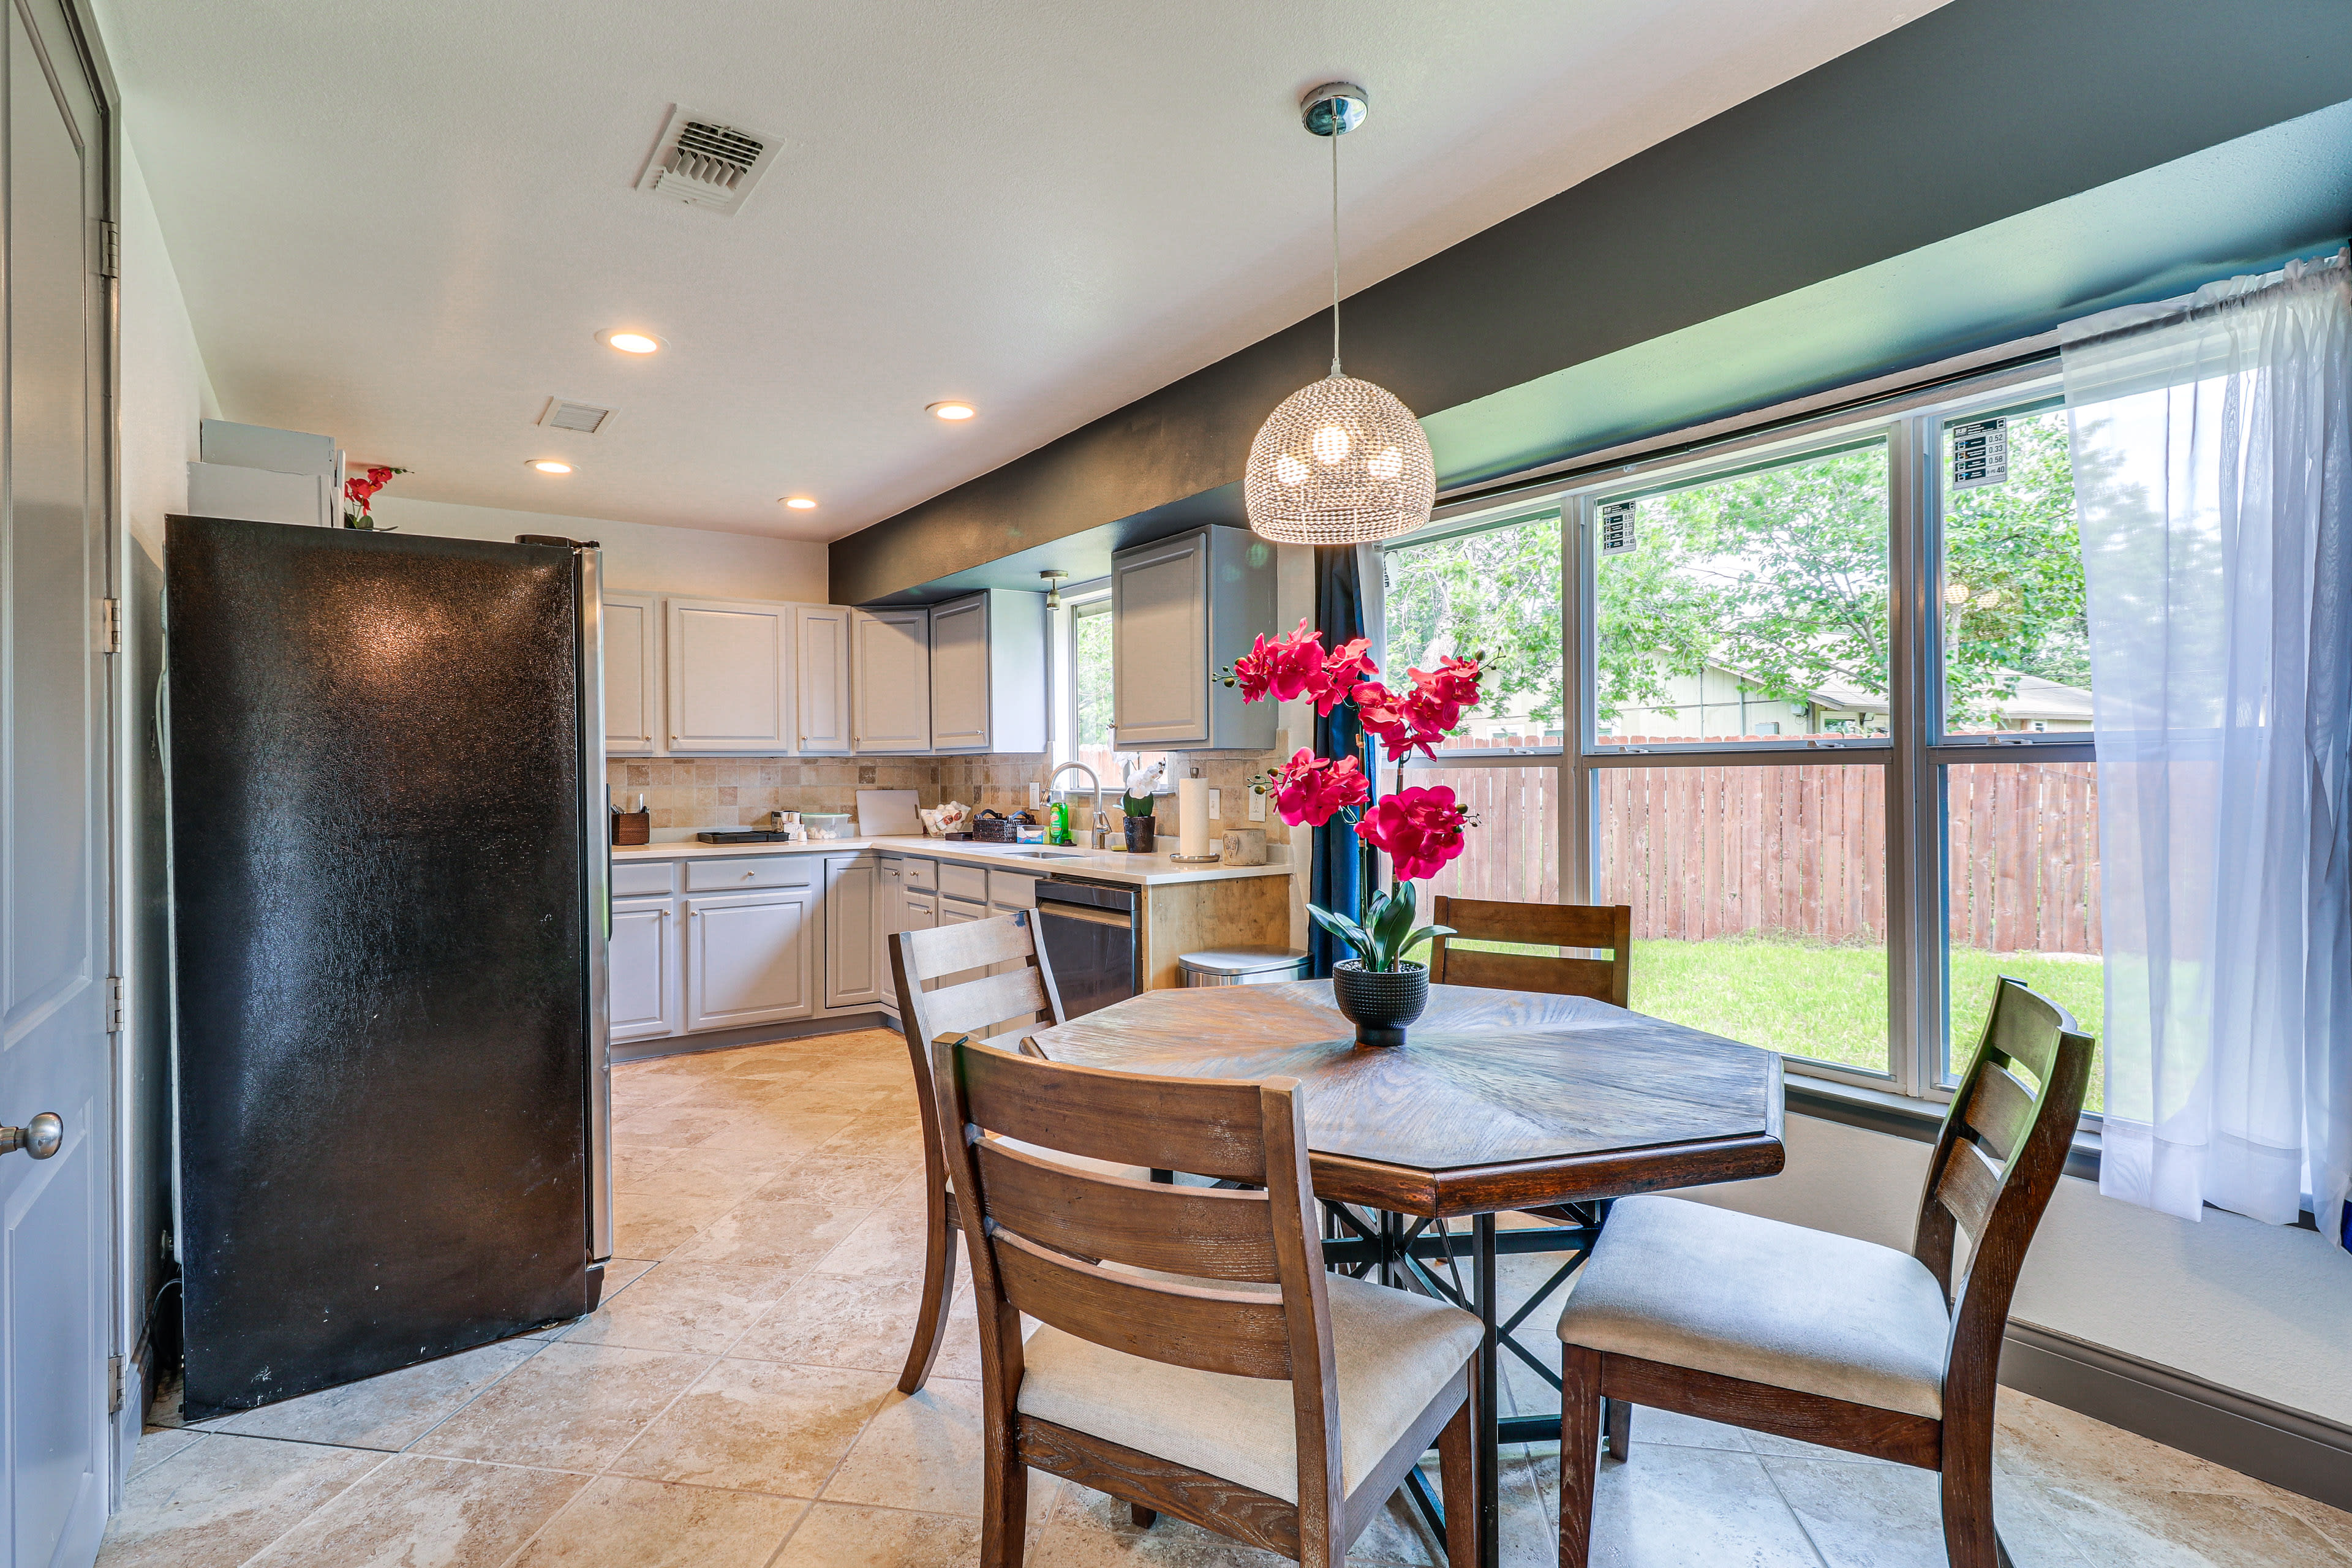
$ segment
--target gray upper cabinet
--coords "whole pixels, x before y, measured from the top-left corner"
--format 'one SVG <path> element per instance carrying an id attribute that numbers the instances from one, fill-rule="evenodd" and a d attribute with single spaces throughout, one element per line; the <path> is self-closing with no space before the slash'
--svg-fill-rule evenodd
<path id="1" fill-rule="evenodd" d="M 940 753 L 1041 752 L 1046 749 L 1046 615 L 1042 594 L 997 588 L 937 605 L 930 610 L 931 748 Z"/>
<path id="2" fill-rule="evenodd" d="M 665 602 L 667 705 L 666 733 L 669 752 L 781 753 L 793 750 L 791 677 L 793 607 L 786 604 L 669 597 Z"/>
<path id="3" fill-rule="evenodd" d="M 661 642 L 658 595 L 650 593 L 610 592 L 603 595 L 601 620 L 606 754 L 635 757 L 660 753 L 666 734 L 661 726 L 663 698 L 659 676 Z"/>
<path id="4" fill-rule="evenodd" d="M 1244 705 L 1239 690 L 1213 683 L 1213 672 L 1248 651 L 1257 635 L 1274 635 L 1276 569 L 1274 547 L 1244 530 L 1211 527 L 1118 552 L 1112 559 L 1114 744 L 1120 750 L 1198 749 L 1266 749 L 1275 742 L 1275 704 Z"/>
<path id="5" fill-rule="evenodd" d="M 796 709 L 798 752 L 803 754 L 847 754 L 851 749 L 850 610 L 839 605 L 795 605 L 797 700 Z"/>
<path id="6" fill-rule="evenodd" d="M 854 612 L 851 620 L 853 748 L 856 752 L 926 753 L 931 751 L 929 610 L 919 607 Z"/>

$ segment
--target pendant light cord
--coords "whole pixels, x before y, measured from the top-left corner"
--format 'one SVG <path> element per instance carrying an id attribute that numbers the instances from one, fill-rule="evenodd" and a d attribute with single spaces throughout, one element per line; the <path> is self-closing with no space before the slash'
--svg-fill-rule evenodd
<path id="1" fill-rule="evenodd" d="M 1339 230 L 1338 148 L 1344 121 L 1335 118 L 1331 138 L 1331 200 L 1332 269 L 1332 322 L 1333 350 L 1330 375 L 1337 378 L 1342 374 L 1339 349 Z"/>

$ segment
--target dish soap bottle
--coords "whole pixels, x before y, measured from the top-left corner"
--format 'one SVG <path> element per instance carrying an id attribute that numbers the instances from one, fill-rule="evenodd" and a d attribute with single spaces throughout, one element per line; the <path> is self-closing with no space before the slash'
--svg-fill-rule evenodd
<path id="1" fill-rule="evenodd" d="M 1047 841 L 1054 846 L 1074 846 L 1074 841 L 1069 824 L 1069 809 L 1066 802 L 1057 801 L 1053 804 L 1051 810 L 1051 829 Z"/>

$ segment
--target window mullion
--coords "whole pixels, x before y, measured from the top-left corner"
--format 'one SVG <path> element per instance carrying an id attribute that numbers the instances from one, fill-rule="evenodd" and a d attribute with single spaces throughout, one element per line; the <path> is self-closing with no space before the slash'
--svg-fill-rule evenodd
<path id="1" fill-rule="evenodd" d="M 1894 744 L 1886 788 L 1887 943 L 1889 972 L 1889 1066 L 1900 1092 L 1917 1097 L 1937 1080 L 1929 1062 L 1942 1037 L 1940 824 L 1936 770 L 1927 749 L 1937 721 L 1937 546 L 1934 509 L 1936 438 L 1932 418 L 1914 416 L 1889 430 L 1890 584 L 1890 727 Z"/>
<path id="2" fill-rule="evenodd" d="M 1597 893 L 1597 872 L 1592 854 L 1597 830 L 1593 811 L 1590 765 L 1584 759 L 1595 731 L 1596 651 L 1591 633 L 1593 579 L 1586 541 L 1593 508 L 1590 496 L 1570 497 L 1561 509 L 1562 704 L 1562 744 L 1557 795 L 1559 809 L 1559 882 L 1563 901 L 1593 902 Z"/>

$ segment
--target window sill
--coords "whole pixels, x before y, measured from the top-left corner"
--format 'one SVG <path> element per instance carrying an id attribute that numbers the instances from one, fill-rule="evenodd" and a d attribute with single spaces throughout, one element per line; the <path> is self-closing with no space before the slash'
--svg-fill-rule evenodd
<path id="1" fill-rule="evenodd" d="M 1947 1107 L 1941 1102 L 1912 1098 L 1888 1091 L 1801 1074 L 1791 1068 L 1784 1079 L 1786 1107 L 1791 1112 L 1931 1144 L 1940 1133 Z M 2095 1182 L 2099 1177 L 2100 1139 L 2095 1131 L 2078 1130 L 2069 1152 L 2064 1173 Z"/>

